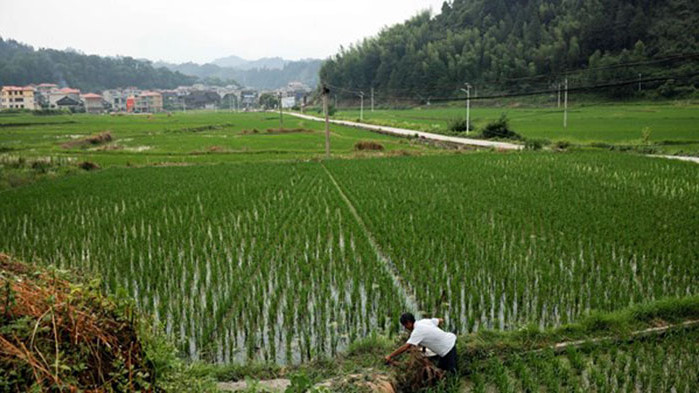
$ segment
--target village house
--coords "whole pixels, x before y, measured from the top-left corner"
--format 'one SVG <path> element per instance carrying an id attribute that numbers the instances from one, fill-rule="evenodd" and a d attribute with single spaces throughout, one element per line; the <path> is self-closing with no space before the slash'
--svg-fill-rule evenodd
<path id="1" fill-rule="evenodd" d="M 126 92 L 122 90 L 116 89 L 112 89 L 110 90 L 106 90 L 102 92 L 103 99 L 107 105 L 106 106 L 113 111 L 118 112 L 124 112 L 127 110 L 126 103 L 128 96 Z"/>
<path id="2" fill-rule="evenodd" d="M 103 97 L 101 95 L 90 93 L 88 93 L 81 96 L 84 106 L 86 112 L 96 114 L 104 112 L 105 108 Z"/>
<path id="3" fill-rule="evenodd" d="M 35 100 L 36 100 L 38 106 L 37 109 L 42 108 L 49 108 L 49 97 L 51 92 L 58 89 L 58 87 L 56 84 L 48 83 L 43 83 L 36 86 Z"/>
<path id="4" fill-rule="evenodd" d="M 149 91 L 143 91 L 139 96 L 135 97 L 134 103 L 135 107 L 135 111 L 141 113 L 154 113 L 163 111 L 163 100 L 162 96 L 159 92 Z"/>
<path id="5" fill-rule="evenodd" d="M 49 92 L 48 107 L 50 109 L 63 109 L 76 106 L 74 105 L 68 105 L 74 102 L 79 104 L 81 102 L 80 95 L 80 90 L 69 88 L 63 88 L 61 89 L 53 90 Z M 59 101 L 62 101 L 63 105 L 58 104 Z M 70 100 L 62 100 L 67 97 Z"/>
<path id="6" fill-rule="evenodd" d="M 24 109 L 33 110 L 37 109 L 37 105 L 35 97 L 35 88 L 30 86 L 21 87 L 13 86 L 4 86 L 0 93 L 0 109 Z"/>
<path id="7" fill-rule="evenodd" d="M 206 109 L 211 110 L 216 109 L 220 102 L 221 98 L 215 91 L 193 91 L 185 97 L 186 109 Z"/>

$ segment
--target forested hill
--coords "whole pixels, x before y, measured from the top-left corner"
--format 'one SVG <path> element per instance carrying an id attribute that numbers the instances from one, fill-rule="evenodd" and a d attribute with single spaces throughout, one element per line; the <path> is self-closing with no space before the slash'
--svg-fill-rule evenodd
<path id="1" fill-rule="evenodd" d="M 182 85 L 191 85 L 197 78 L 162 68 L 156 68 L 148 61 L 137 60 L 130 57 L 102 57 L 94 55 L 87 55 L 73 51 L 64 51 L 49 49 L 36 50 L 30 46 L 19 43 L 13 40 L 4 40 L 0 37 L 0 85 L 24 85 L 34 83 L 53 83 L 78 88 L 84 91 L 99 91 L 104 89 L 133 86 L 144 89 L 163 88 L 172 88 Z"/>
<path id="2" fill-rule="evenodd" d="M 426 11 L 404 23 L 386 29 L 376 36 L 344 50 L 324 63 L 320 75 L 322 81 L 337 88 L 368 91 L 372 86 L 385 96 L 410 98 L 441 95 L 454 96 L 466 82 L 479 86 L 479 92 L 519 92 L 550 88 L 561 81 L 567 71 L 572 86 L 590 86 L 639 78 L 643 80 L 665 78 L 670 75 L 684 75 L 673 82 L 659 81 L 645 83 L 647 87 L 667 96 L 690 93 L 699 87 L 699 78 L 685 75 L 696 74 L 699 69 L 699 2 L 691 0 L 454 0 L 444 3 L 440 14 L 432 16 Z M 636 85 L 596 90 L 603 94 L 624 96 L 635 91 Z"/>
<path id="3" fill-rule="evenodd" d="M 275 89 L 284 87 L 290 82 L 301 82 L 307 85 L 315 87 L 318 82 L 318 75 L 321 65 L 321 60 L 312 59 L 295 61 L 286 61 L 279 59 L 284 63 L 275 67 L 258 67 L 259 64 L 274 64 L 268 59 L 262 59 L 258 61 L 251 61 L 237 67 L 221 66 L 212 63 L 201 65 L 192 63 L 176 64 L 161 62 L 155 63 L 156 66 L 164 66 L 171 70 L 205 79 L 235 80 L 244 86 L 260 89 Z"/>

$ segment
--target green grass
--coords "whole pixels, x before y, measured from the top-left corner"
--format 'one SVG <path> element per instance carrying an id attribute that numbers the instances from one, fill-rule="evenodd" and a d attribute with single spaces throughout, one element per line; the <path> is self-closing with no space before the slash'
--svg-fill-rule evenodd
<path id="1" fill-rule="evenodd" d="M 516 105 L 497 107 L 482 106 L 478 103 L 474 103 L 471 112 L 472 123 L 478 131 L 489 122 L 496 120 L 504 113 L 510 119 L 512 128 L 526 138 L 556 141 L 567 141 L 577 144 L 589 145 L 595 143 L 603 143 L 621 145 L 643 145 L 642 136 L 644 128 L 650 129 L 650 145 L 659 152 L 670 154 L 680 153 L 695 154 L 699 153 L 699 104 L 684 102 L 665 103 L 605 104 L 572 104 L 569 113 L 569 125 L 566 131 L 563 127 L 563 111 L 554 107 L 523 107 Z M 465 107 L 423 107 L 401 110 L 378 110 L 374 112 L 365 110 L 364 117 L 366 122 L 448 134 L 447 123 L 449 119 L 465 117 Z M 341 110 L 333 117 L 349 120 L 358 120 L 359 110 Z"/>
<path id="2" fill-rule="evenodd" d="M 30 157 L 41 156 L 72 157 L 79 161 L 89 160 L 103 166 L 122 165 L 145 165 L 159 163 L 206 163 L 260 161 L 283 161 L 316 158 L 324 155 L 325 144 L 323 124 L 284 116 L 284 128 L 294 129 L 299 128 L 311 130 L 307 133 L 269 134 L 266 130 L 280 128 L 279 115 L 270 113 L 189 112 L 170 115 L 162 114 L 151 116 L 106 116 L 82 115 L 36 116 L 25 114 L 0 116 L 0 154 Z M 415 152 L 435 151 L 428 147 L 405 140 L 334 125 L 331 129 L 332 152 L 336 155 L 354 155 L 354 144 L 362 140 L 374 141 L 383 145 L 388 153 L 405 150 Z M 61 145 L 76 138 L 84 137 L 103 131 L 110 131 L 115 139 L 109 145 L 116 150 L 99 150 L 105 146 L 64 149 Z M 261 131 L 256 134 L 243 132 L 255 130 Z"/>

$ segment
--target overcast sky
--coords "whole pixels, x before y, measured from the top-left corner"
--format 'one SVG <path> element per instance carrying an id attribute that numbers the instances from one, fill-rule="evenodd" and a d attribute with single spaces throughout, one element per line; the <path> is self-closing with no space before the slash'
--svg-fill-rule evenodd
<path id="1" fill-rule="evenodd" d="M 430 8 L 439 13 L 443 0 L 166 0 L 0 0 L 0 36 L 28 43 L 36 48 L 43 47 L 62 49 L 71 47 L 89 54 L 110 55 L 122 55 L 175 62 L 192 61 L 202 63 L 230 55 L 236 55 L 249 59 L 277 56 L 293 59 L 308 58 L 325 58 L 337 52 L 341 44 L 346 46 L 368 36 L 378 33 L 382 27 L 404 21 L 421 10 Z"/>

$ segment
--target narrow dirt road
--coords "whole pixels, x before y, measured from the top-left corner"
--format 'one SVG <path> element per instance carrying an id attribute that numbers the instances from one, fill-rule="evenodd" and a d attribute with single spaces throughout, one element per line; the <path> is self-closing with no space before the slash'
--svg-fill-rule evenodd
<path id="1" fill-rule="evenodd" d="M 382 126 L 341 120 L 331 120 L 329 121 L 334 124 L 363 129 L 380 133 L 404 137 L 418 137 L 434 141 L 487 148 L 493 148 L 505 150 L 522 150 L 525 146 L 516 144 L 503 142 L 498 142 L 460 137 L 455 137 L 425 132 L 399 128 Z M 324 122 L 323 118 L 291 112 L 285 112 L 285 114 L 312 121 Z"/>

